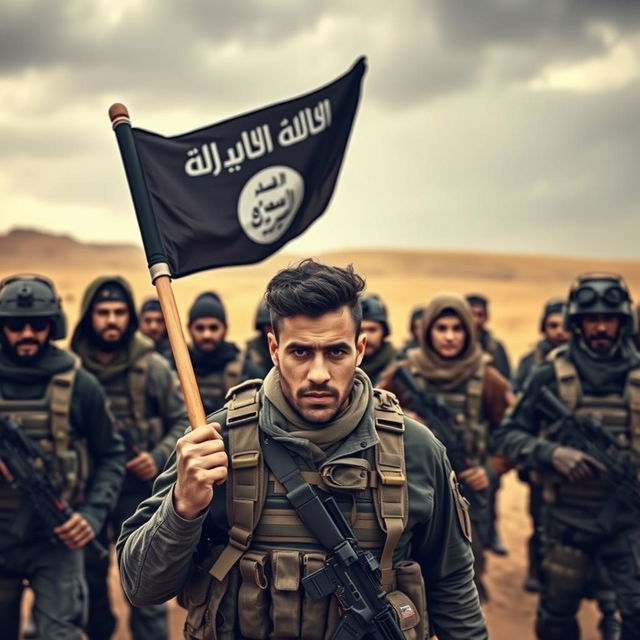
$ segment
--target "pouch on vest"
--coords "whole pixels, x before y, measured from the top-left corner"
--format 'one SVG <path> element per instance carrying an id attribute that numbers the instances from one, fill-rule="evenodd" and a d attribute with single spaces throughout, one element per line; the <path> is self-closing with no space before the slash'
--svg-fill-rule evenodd
<path id="1" fill-rule="evenodd" d="M 272 570 L 271 591 L 272 604 L 271 611 L 271 617 L 273 625 L 273 638 L 300 638 L 301 606 L 301 581 L 300 552 L 293 550 L 273 550 L 271 554 L 271 566 Z"/>
<path id="2" fill-rule="evenodd" d="M 408 629 L 415 633 L 415 637 L 420 639 L 428 637 L 429 628 L 427 611 L 426 592 L 424 581 L 421 568 L 417 562 L 410 560 L 406 560 L 399 563 L 395 566 L 398 591 L 407 595 L 416 608 L 419 618 L 417 624 Z M 412 637 L 404 633 L 407 638 Z M 405 631 L 401 624 L 401 630 Z"/>
<path id="3" fill-rule="evenodd" d="M 330 597 L 314 600 L 305 593 L 303 597 L 301 632 L 301 637 L 307 640 L 323 640 L 324 636 L 324 631 L 327 624 L 330 601 L 335 601 L 335 598 Z M 326 557 L 324 553 L 316 552 L 304 553 L 302 560 L 304 578 L 323 567 Z M 334 627 L 330 627 L 332 630 L 337 625 L 338 619 L 336 610 Z"/>
<path id="4" fill-rule="evenodd" d="M 241 583 L 238 594 L 238 619 L 240 631 L 243 636 L 252 640 L 263 640 L 269 637 L 270 625 L 269 609 L 270 604 L 268 570 L 269 566 L 269 552 L 252 552 L 245 553 L 239 563 L 239 567 L 241 578 Z"/>
<path id="5" fill-rule="evenodd" d="M 400 591 L 394 591 L 386 595 L 391 605 L 396 621 L 406 640 L 421 640 L 425 637 L 418 635 L 418 627 L 421 617 L 416 606 L 408 596 Z"/>
<path id="6" fill-rule="evenodd" d="M 179 603 L 188 610 L 184 627 L 184 636 L 190 640 L 222 640 L 226 637 L 233 638 L 233 631 L 230 635 L 220 627 L 232 630 L 235 620 L 228 621 L 229 615 L 221 615 L 222 603 L 226 593 L 233 590 L 233 585 L 239 583 L 238 572 L 236 567 L 226 575 L 222 581 L 215 580 L 209 573 L 209 568 L 224 546 L 215 546 L 211 552 L 193 572 L 179 599 Z"/>
<path id="7" fill-rule="evenodd" d="M 321 477 L 325 485 L 332 490 L 338 492 L 351 492 L 361 490 L 365 490 L 369 484 L 370 463 L 365 459 L 359 458 L 341 458 L 322 467 L 321 473 Z"/>

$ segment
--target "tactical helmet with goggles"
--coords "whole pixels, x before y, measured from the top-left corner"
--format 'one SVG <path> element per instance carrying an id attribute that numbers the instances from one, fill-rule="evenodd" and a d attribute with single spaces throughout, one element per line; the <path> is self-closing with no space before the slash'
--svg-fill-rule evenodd
<path id="1" fill-rule="evenodd" d="M 29 323 L 34 330 L 44 330 L 47 320 L 51 322 L 51 330 L 50 339 L 55 340 L 63 339 L 66 335 L 66 318 L 62 308 L 61 299 L 57 294 L 53 282 L 48 278 L 35 274 L 19 274 L 5 278 L 0 283 L 0 321 L 13 330 L 22 330 L 27 323 L 26 318 L 30 319 Z"/>
<path id="2" fill-rule="evenodd" d="M 380 323 L 383 327 L 385 337 L 389 335 L 390 331 L 386 306 L 378 296 L 374 294 L 370 294 L 360 298 L 360 304 L 362 311 L 362 319 Z"/>
<path id="3" fill-rule="evenodd" d="M 564 315 L 564 328 L 568 331 L 572 330 L 581 316 L 588 314 L 615 314 L 621 316 L 623 320 L 622 328 L 628 336 L 637 330 L 637 319 L 632 308 L 632 302 L 629 290 L 622 276 L 614 273 L 598 272 L 593 272 L 579 275 L 570 288 L 567 306 Z"/>

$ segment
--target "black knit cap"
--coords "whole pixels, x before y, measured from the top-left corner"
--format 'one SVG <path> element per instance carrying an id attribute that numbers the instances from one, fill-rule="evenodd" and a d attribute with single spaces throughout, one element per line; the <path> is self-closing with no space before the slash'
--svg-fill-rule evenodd
<path id="1" fill-rule="evenodd" d="M 97 290 L 93 298 L 92 303 L 93 304 L 104 302 L 123 302 L 129 305 L 130 301 L 130 297 L 124 287 L 117 282 L 112 281 L 108 281 Z"/>
<path id="2" fill-rule="evenodd" d="M 151 311 L 157 311 L 161 312 L 161 306 L 158 298 L 152 297 L 145 300 L 141 306 L 140 311 L 140 316 L 146 312 Z"/>
<path id="3" fill-rule="evenodd" d="M 188 320 L 189 324 L 193 323 L 196 319 L 204 317 L 213 317 L 219 320 L 225 325 L 227 324 L 225 308 L 219 296 L 213 292 L 206 292 L 197 296 L 189 311 Z"/>

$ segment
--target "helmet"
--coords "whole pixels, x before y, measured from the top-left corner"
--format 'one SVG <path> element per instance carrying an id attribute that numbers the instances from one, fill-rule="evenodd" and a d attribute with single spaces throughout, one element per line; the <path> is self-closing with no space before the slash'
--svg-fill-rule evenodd
<path id="1" fill-rule="evenodd" d="M 385 338 L 390 332 L 386 307 L 380 298 L 374 294 L 370 294 L 360 298 L 360 304 L 362 311 L 362 319 L 378 322 L 383 326 Z"/>
<path id="2" fill-rule="evenodd" d="M 540 323 L 540 332 L 544 334 L 545 328 L 545 324 L 548 317 L 553 314 L 558 313 L 564 316 L 567 304 L 565 299 L 561 298 L 552 298 L 545 303 Z"/>
<path id="3" fill-rule="evenodd" d="M 622 276 L 614 273 L 600 272 L 589 272 L 578 276 L 569 290 L 568 303 L 564 315 L 564 330 L 571 331 L 575 326 L 576 321 L 581 315 L 603 313 L 621 315 L 625 321 L 623 327 L 628 335 L 637 331 L 637 318 L 632 307 L 630 292 Z"/>
<path id="4" fill-rule="evenodd" d="M 267 306 L 266 301 L 262 300 L 261 301 L 257 309 L 254 324 L 254 328 L 259 331 L 265 326 L 271 324 L 270 314 Z"/>
<path id="5" fill-rule="evenodd" d="M 34 274 L 19 274 L 5 278 L 0 283 L 0 319 L 12 317 L 47 317 L 52 319 L 53 323 L 50 339 L 54 340 L 63 339 L 66 335 L 66 317 L 62 309 L 61 299 L 57 294 L 52 281 L 46 277 Z"/>

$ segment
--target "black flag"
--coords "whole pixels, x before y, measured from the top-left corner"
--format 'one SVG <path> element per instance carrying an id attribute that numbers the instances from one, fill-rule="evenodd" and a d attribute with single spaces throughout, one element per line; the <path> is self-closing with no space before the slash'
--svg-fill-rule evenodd
<path id="1" fill-rule="evenodd" d="M 314 92 L 185 134 L 168 138 L 135 127 L 133 134 L 158 228 L 173 278 L 214 267 L 252 263 L 263 259 L 303 232 L 326 208 L 331 198 L 342 162 L 360 97 L 361 83 L 366 67 L 364 58 L 360 58 L 350 71 L 332 83 Z"/>

